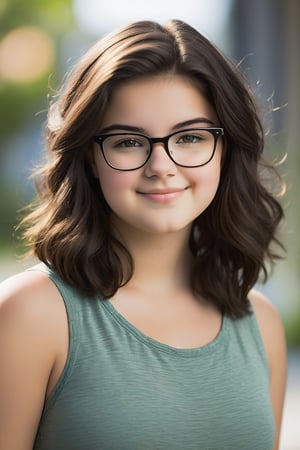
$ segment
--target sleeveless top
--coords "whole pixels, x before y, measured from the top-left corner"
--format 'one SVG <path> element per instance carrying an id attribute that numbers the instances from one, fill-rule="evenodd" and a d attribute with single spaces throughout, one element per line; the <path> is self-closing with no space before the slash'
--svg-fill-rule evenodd
<path id="1" fill-rule="evenodd" d="M 45 404 L 35 441 L 34 450 L 248 450 L 272 450 L 275 433 L 274 421 L 269 392 L 269 374 L 266 357 L 254 313 L 234 321 L 225 315 L 218 336 L 210 343 L 199 348 L 179 349 L 159 342 L 145 335 L 132 325 L 117 311 L 109 300 L 87 297 L 61 280 L 56 274 L 41 264 L 29 270 L 43 270 L 53 280 L 64 300 L 68 318 L 70 342 L 67 360 L 62 374 L 52 394 Z"/>

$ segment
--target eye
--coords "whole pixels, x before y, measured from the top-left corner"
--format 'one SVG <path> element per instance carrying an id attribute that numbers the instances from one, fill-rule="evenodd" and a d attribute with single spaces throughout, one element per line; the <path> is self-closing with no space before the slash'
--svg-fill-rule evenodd
<path id="1" fill-rule="evenodd" d="M 128 139 L 120 140 L 119 141 L 114 143 L 114 147 L 124 148 L 128 148 L 139 147 L 143 146 L 143 143 L 142 143 L 135 139 L 131 138 Z"/>
<path id="2" fill-rule="evenodd" d="M 176 142 L 178 144 L 193 144 L 198 143 L 205 139 L 204 136 L 199 135 L 201 134 L 190 133 L 188 134 L 184 134 L 179 136 Z"/>

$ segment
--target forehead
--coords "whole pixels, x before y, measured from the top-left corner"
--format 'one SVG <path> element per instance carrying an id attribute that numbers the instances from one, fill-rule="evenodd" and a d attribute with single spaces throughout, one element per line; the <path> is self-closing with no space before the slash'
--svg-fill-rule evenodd
<path id="1" fill-rule="evenodd" d="M 199 117 L 206 118 L 216 123 L 217 119 L 215 111 L 192 79 L 183 76 L 166 74 L 162 75 L 143 78 L 125 83 L 116 88 L 111 97 L 101 125 L 103 128 L 115 124 L 121 124 L 142 127 L 150 133 L 166 132 L 177 123 L 187 121 Z"/>

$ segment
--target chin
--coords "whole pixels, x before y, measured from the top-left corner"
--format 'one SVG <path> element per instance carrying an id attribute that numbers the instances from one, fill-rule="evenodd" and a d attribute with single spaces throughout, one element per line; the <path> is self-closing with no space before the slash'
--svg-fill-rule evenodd
<path id="1" fill-rule="evenodd" d="M 172 223 L 164 224 L 154 223 L 156 224 L 149 225 L 149 224 L 144 226 L 143 229 L 146 232 L 152 234 L 165 234 L 172 233 L 181 232 L 184 230 L 190 229 L 191 224 L 189 222 L 188 224 L 184 223 L 185 224 L 179 223 Z"/>

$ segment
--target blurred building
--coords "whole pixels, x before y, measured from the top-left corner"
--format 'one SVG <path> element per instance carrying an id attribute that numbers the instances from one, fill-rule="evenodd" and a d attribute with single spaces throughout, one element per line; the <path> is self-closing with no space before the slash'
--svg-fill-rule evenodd
<path id="1" fill-rule="evenodd" d="M 300 312 L 300 243 L 298 239 L 298 234 L 300 230 L 299 177 L 300 163 L 300 143 L 299 128 L 300 106 L 300 2 L 295 0 L 234 0 L 231 16 L 231 53 L 237 61 L 242 61 L 242 67 L 251 83 L 256 87 L 257 95 L 262 107 L 267 107 L 267 99 L 269 99 L 269 107 L 273 107 L 274 111 L 266 117 L 266 126 L 270 128 L 273 137 L 271 141 L 274 148 L 271 156 L 282 158 L 286 152 L 288 157 L 282 167 L 282 173 L 287 184 L 287 193 L 284 202 L 287 218 L 287 223 L 285 231 L 288 250 L 288 260 L 283 266 L 285 281 L 282 285 L 284 294 L 289 290 L 295 306 Z"/>

